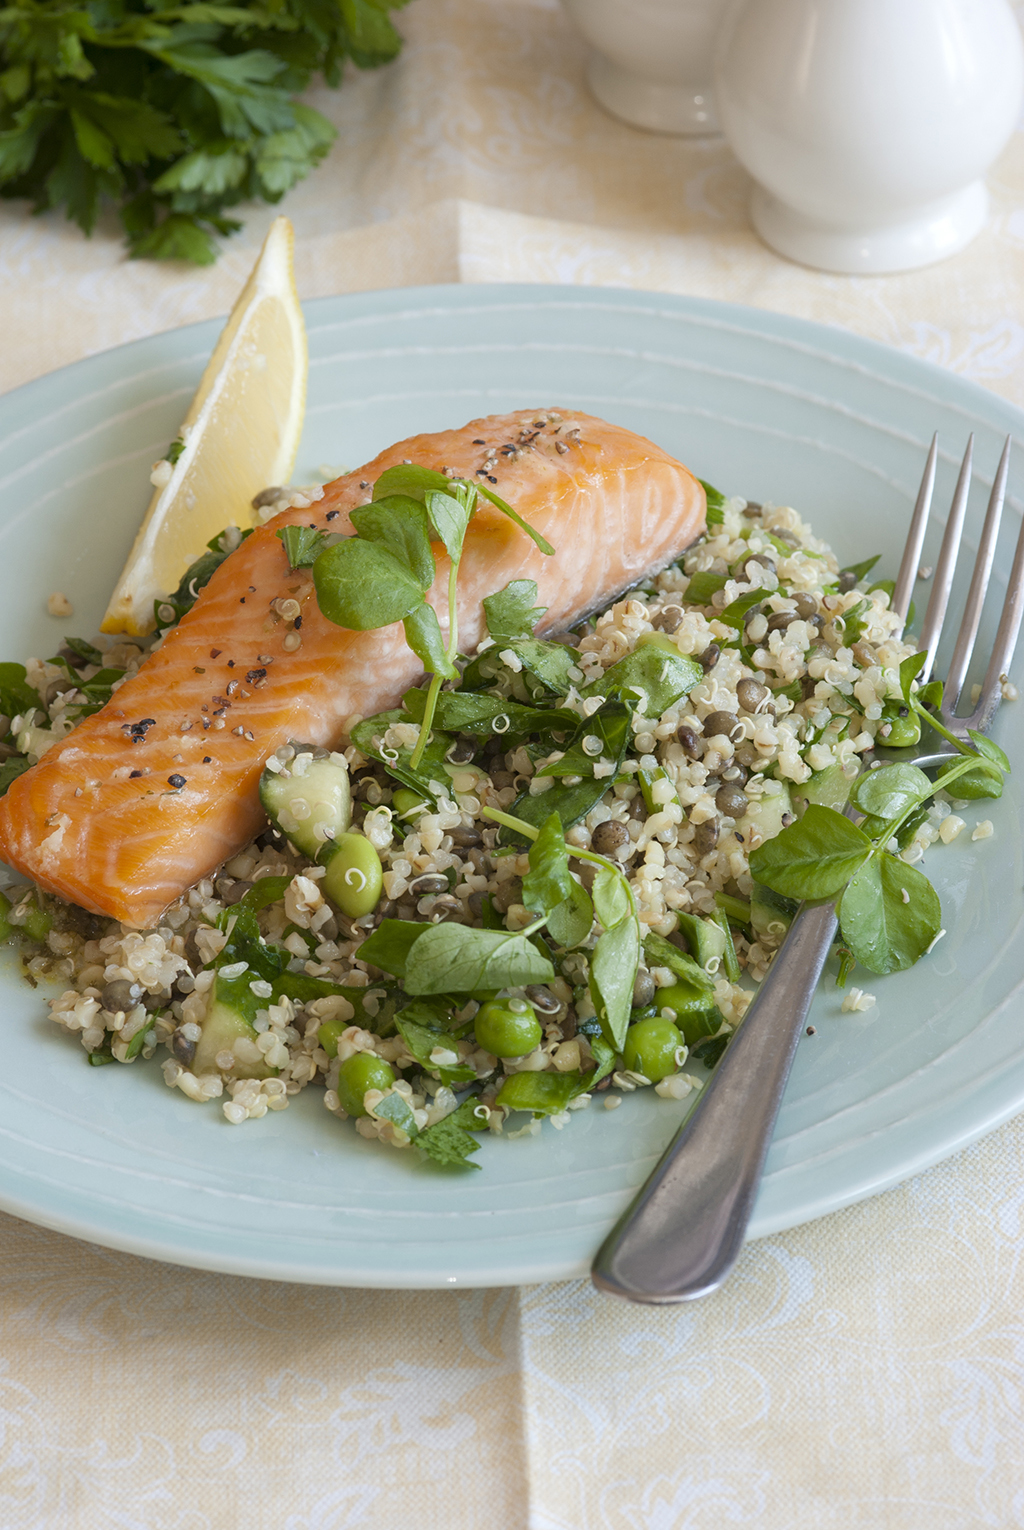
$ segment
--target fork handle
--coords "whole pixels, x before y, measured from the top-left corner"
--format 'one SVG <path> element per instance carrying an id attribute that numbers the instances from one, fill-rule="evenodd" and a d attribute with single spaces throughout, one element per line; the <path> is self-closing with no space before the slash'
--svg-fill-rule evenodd
<path id="1" fill-rule="evenodd" d="M 778 1111 L 804 1024 L 838 924 L 834 903 L 808 906 L 799 911 L 759 993 L 696 1104 L 635 1201 L 602 1244 L 591 1275 L 598 1288 L 636 1302 L 662 1304 L 697 1298 L 716 1290 L 730 1272 L 741 1250 Z"/>

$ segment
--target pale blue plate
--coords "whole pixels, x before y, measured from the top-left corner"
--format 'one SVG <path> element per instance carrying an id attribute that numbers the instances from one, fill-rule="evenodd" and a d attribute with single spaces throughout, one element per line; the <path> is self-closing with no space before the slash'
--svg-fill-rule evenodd
<path id="1" fill-rule="evenodd" d="M 356 466 L 394 439 L 515 407 L 580 407 L 646 433 L 726 491 L 795 504 L 848 562 L 880 551 L 892 573 L 932 430 L 942 433 L 939 502 L 946 504 L 967 432 L 977 432 L 980 472 L 976 521 L 1006 432 L 1024 437 L 1022 413 L 970 383 L 855 336 L 776 315 L 700 301 L 625 292 L 531 286 L 430 288 L 322 299 L 307 305 L 311 359 L 308 420 L 295 481 L 328 464 Z M 682 1108 L 651 1096 L 628 1098 L 615 1114 L 594 1108 L 531 1140 L 484 1142 L 481 1172 L 446 1173 L 368 1143 L 330 1117 L 311 1088 L 285 1112 L 240 1127 L 166 1089 L 156 1065 L 89 1069 L 79 1046 L 54 1028 L 8 956 L 0 981 L 6 1013 L 0 1096 L 0 1205 L 23 1217 L 103 1244 L 191 1266 L 321 1284 L 422 1287 L 520 1283 L 578 1275 L 672 1133 Z M 801 1044 L 752 1228 L 755 1237 L 801 1223 L 894 1184 L 982 1135 L 1024 1106 L 1024 1034 L 1020 1022 L 1021 776 L 1014 776 L 1004 801 L 965 816 L 993 818 L 995 837 L 932 850 L 927 866 L 943 897 L 948 936 L 913 973 L 868 983 L 879 1005 L 866 1014 L 842 1015 L 835 987 L 822 988 L 813 1017 L 818 1033 Z M 6 570 L 0 657 L 50 654 L 64 632 L 93 633 L 148 498 L 148 469 L 177 428 L 218 332 L 212 321 L 90 358 L 0 398 L 1 561 Z M 1015 760 L 1024 760 L 1022 707 L 1004 706 L 995 732 Z M 58 588 L 73 598 L 75 618 L 57 623 L 45 614 L 45 595 Z M 1019 524 L 1024 455 L 1012 467 L 1011 531 Z"/>

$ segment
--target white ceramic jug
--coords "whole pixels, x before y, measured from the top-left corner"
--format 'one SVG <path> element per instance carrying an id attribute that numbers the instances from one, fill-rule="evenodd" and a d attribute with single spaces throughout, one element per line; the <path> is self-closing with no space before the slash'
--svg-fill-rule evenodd
<path id="1" fill-rule="evenodd" d="M 732 148 L 757 183 L 750 206 L 755 229 L 770 246 L 794 260 L 826 270 L 853 273 L 895 272 L 929 264 L 962 249 L 984 225 L 989 202 L 982 177 L 1008 141 L 1019 115 L 1024 91 L 1024 46 L 1008 0 L 733 0 L 719 35 L 715 82 L 720 121 Z"/>
<path id="2" fill-rule="evenodd" d="M 711 81 L 715 33 L 724 0 L 562 0 L 563 5 L 593 49 L 588 69 L 588 81 L 597 100 L 616 117 L 646 129 L 684 135 L 704 135 L 719 132 L 713 104 Z"/>

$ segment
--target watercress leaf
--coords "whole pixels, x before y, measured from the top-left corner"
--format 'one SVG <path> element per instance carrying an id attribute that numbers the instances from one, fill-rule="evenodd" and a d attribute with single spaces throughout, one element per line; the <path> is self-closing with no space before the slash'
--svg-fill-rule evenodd
<path id="1" fill-rule="evenodd" d="M 968 735 L 978 752 L 980 754 L 1000 767 L 1005 773 L 1010 773 L 1011 769 L 1010 763 L 1006 754 L 998 744 L 993 740 L 977 730 L 968 730 Z"/>
<path id="2" fill-rule="evenodd" d="M 965 771 L 958 773 L 958 766 L 962 765 L 964 757 L 959 755 L 951 764 L 940 767 L 936 780 L 937 785 L 945 787 L 948 779 L 948 790 L 951 796 L 964 800 L 989 799 L 998 799 L 1003 793 L 1003 772 L 1000 766 L 986 759 L 981 759 Z"/>
<path id="3" fill-rule="evenodd" d="M 431 524 L 453 563 L 457 563 L 461 555 L 463 543 L 472 512 L 472 506 L 464 503 L 447 492 L 427 491 L 425 498 L 426 511 Z"/>
<path id="4" fill-rule="evenodd" d="M 433 929 L 446 927 L 429 925 L 404 920 L 382 919 L 376 930 L 359 946 L 359 959 L 391 973 L 400 978 L 404 978 L 414 945 Z"/>
<path id="5" fill-rule="evenodd" d="M 592 902 L 583 885 L 573 880 L 570 892 L 566 899 L 555 907 L 549 915 L 547 922 L 547 933 L 557 946 L 570 949 L 582 943 L 589 935 L 593 925 L 594 911 Z"/>
<path id="6" fill-rule="evenodd" d="M 548 608 L 535 606 L 538 592 L 537 585 L 533 580 L 518 579 L 509 582 L 503 589 L 482 599 L 488 633 L 495 639 L 523 637 L 531 637 L 536 624 Z"/>
<path id="7" fill-rule="evenodd" d="M 584 1077 L 578 1070 L 562 1073 L 547 1072 L 543 1073 L 519 1072 L 505 1077 L 494 1103 L 510 1110 L 522 1110 L 544 1115 L 560 1114 L 567 1109 L 570 1102 L 579 1091 Z"/>
<path id="8" fill-rule="evenodd" d="M 436 574 L 436 567 L 430 544 L 430 525 L 424 506 L 420 501 L 405 495 L 392 495 L 353 510 L 349 515 L 358 536 L 367 541 L 381 544 L 407 566 L 424 591 L 430 589 Z"/>
<path id="9" fill-rule="evenodd" d="M 853 575 L 853 583 L 858 582 L 868 574 L 880 560 L 881 553 L 855 564 L 847 566 L 840 570 L 841 574 Z"/>
<path id="10" fill-rule="evenodd" d="M 321 552 L 313 567 L 313 575 L 319 607 L 327 619 L 342 627 L 361 631 L 374 630 L 404 619 L 423 603 L 423 592 L 419 581 L 401 561 L 381 545 L 352 536 Z"/>
<path id="11" fill-rule="evenodd" d="M 900 688 L 904 701 L 910 702 L 912 683 L 927 662 L 927 651 L 907 656 L 900 664 L 899 669 Z"/>
<path id="12" fill-rule="evenodd" d="M 935 787 L 923 771 L 910 764 L 898 763 L 862 773 L 850 788 L 850 800 L 861 813 L 882 819 L 892 819 L 902 816 L 913 804 L 925 801 L 934 793 Z"/>
<path id="13" fill-rule="evenodd" d="M 617 1052 L 621 1052 L 630 1018 L 633 991 L 639 962 L 639 939 L 637 921 L 630 915 L 600 936 L 590 959 L 589 990 L 605 1039 Z"/>
<path id="14" fill-rule="evenodd" d="M 371 496 L 375 501 L 398 495 L 415 499 L 422 503 L 427 490 L 447 492 L 451 483 L 444 474 L 416 464 L 400 464 L 386 470 L 376 479 Z"/>
<path id="15" fill-rule="evenodd" d="M 322 532 L 308 526 L 290 525 L 277 531 L 276 536 L 282 541 L 291 570 L 307 567 L 312 567 L 320 553 L 325 549 L 326 537 Z"/>
<path id="16" fill-rule="evenodd" d="M 871 852 L 871 842 L 863 831 L 835 810 L 811 804 L 801 818 L 751 852 L 749 863 L 752 877 L 775 891 L 797 899 L 823 899 L 836 895 Z"/>
<path id="17" fill-rule="evenodd" d="M 555 974 L 551 962 L 540 954 L 528 938 L 494 931 L 477 930 L 454 924 L 441 924 L 426 928 L 416 941 L 416 951 L 407 959 L 404 981 L 406 991 L 414 995 L 473 991 L 477 989 L 497 989 L 551 981 Z M 371 956 L 376 965 L 382 964 Z"/>
<path id="18" fill-rule="evenodd" d="M 717 525 L 722 523 L 724 518 L 724 507 L 727 502 L 725 496 L 709 483 L 703 480 L 698 480 L 705 492 L 707 509 L 706 520 L 708 525 Z"/>
<path id="19" fill-rule="evenodd" d="M 526 533 L 540 550 L 546 555 L 553 556 L 555 550 L 547 540 L 518 514 L 512 507 L 485 485 L 477 483 L 478 492 L 509 518 Z"/>
<path id="20" fill-rule="evenodd" d="M 692 985 L 701 997 L 700 1003 L 706 1007 L 707 996 L 714 992 L 714 978 L 695 960 L 663 937 L 651 932 L 644 937 L 643 946 L 649 967 L 666 967 L 685 983 Z"/>
<path id="21" fill-rule="evenodd" d="M 880 853 L 869 858 L 852 877 L 839 903 L 839 917 L 843 940 L 858 961 L 870 971 L 883 975 L 909 968 L 926 952 L 938 933 L 941 925 L 941 910 L 938 897 L 928 879 L 914 867 L 886 853 Z"/>
<path id="22" fill-rule="evenodd" d="M 624 876 L 618 872 L 606 867 L 600 867 L 593 881 L 592 896 L 595 912 L 605 930 L 612 929 L 630 914 L 630 902 Z"/>
<path id="23" fill-rule="evenodd" d="M 459 672 L 447 655 L 445 643 L 434 608 L 425 601 L 404 619 L 404 628 L 407 644 L 419 659 L 427 672 L 441 675 L 447 678 L 455 678 Z"/>
<path id="24" fill-rule="evenodd" d="M 633 698 L 638 709 L 647 717 L 659 717 L 678 700 L 704 679 L 704 672 L 696 660 L 680 654 L 671 643 L 665 647 L 651 643 L 639 646 L 610 667 L 603 676 L 584 688 L 580 694 L 588 697 L 596 695 L 607 696 L 618 689 L 625 699 Z"/>
<path id="25" fill-rule="evenodd" d="M 546 916 L 571 896 L 573 882 L 568 869 L 568 855 L 561 823 L 556 813 L 551 813 L 541 828 L 538 838 L 531 844 L 529 852 L 530 870 L 523 880 L 523 903 L 527 908 L 536 910 Z"/>

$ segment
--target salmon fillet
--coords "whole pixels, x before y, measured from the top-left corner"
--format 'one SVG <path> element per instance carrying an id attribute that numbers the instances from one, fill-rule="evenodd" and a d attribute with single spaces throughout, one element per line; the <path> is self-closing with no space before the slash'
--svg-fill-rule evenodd
<path id="1" fill-rule="evenodd" d="M 508 518 L 482 500 L 467 536 L 458 585 L 460 645 L 471 653 L 485 633 L 481 600 L 515 578 L 533 578 L 547 612 L 543 630 L 557 631 L 678 556 L 705 526 L 705 495 L 695 477 L 659 447 L 623 428 L 581 413 L 520 411 L 472 421 L 462 429 L 412 437 L 331 484 L 312 508 L 286 510 L 255 532 L 220 566 L 182 621 L 101 711 L 85 719 L 15 782 L 0 801 L 0 857 L 41 886 L 75 904 L 138 928 L 152 927 L 169 904 L 247 843 L 265 821 L 258 800 L 258 781 L 266 758 L 288 738 L 337 747 L 358 718 L 392 707 L 423 670 L 406 645 L 401 624 L 363 634 L 339 628 L 320 615 L 309 570 L 291 571 L 276 529 L 292 523 L 351 533 L 348 512 L 369 500 L 371 486 L 382 471 L 405 460 L 487 482 L 556 547 L 555 557 L 545 556 Z M 448 560 L 437 543 L 438 577 L 430 596 L 445 631 Z"/>

